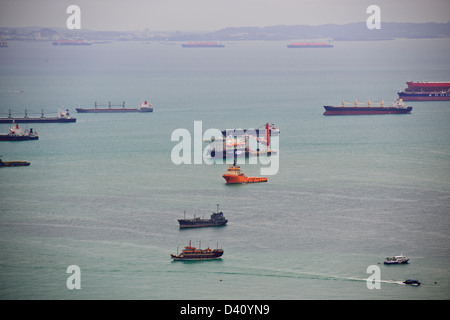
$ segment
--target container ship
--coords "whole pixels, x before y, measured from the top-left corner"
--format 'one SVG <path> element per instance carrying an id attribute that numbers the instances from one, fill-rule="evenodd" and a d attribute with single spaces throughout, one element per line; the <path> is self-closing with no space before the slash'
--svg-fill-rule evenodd
<path id="1" fill-rule="evenodd" d="M 14 125 L 16 126 L 11 126 L 9 129 L 9 133 L 1 134 L 0 135 L 0 141 L 19 141 L 34 140 L 38 140 L 38 136 L 36 132 L 34 132 L 32 128 L 23 130 L 20 129 L 18 124 Z"/>
<path id="2" fill-rule="evenodd" d="M 42 109 L 40 117 L 29 117 L 26 109 L 24 117 L 12 117 L 10 109 L 8 117 L 0 117 L 0 123 L 65 123 L 76 122 L 76 118 L 71 117 L 68 109 L 65 111 L 59 111 L 56 117 L 45 117 Z"/>
<path id="3" fill-rule="evenodd" d="M 402 92 L 398 92 L 398 96 L 405 101 L 450 101 L 450 82 L 415 82 L 411 81 L 406 83 L 408 87 Z"/>
<path id="4" fill-rule="evenodd" d="M 223 216 L 223 212 L 219 211 L 219 205 L 217 205 L 217 212 L 213 212 L 211 215 L 210 219 L 196 218 L 195 215 L 193 219 L 186 219 L 186 218 L 178 220 L 180 229 L 181 228 L 192 228 L 201 227 L 224 226 L 229 221 Z"/>
<path id="5" fill-rule="evenodd" d="M 191 240 L 188 247 L 187 245 L 178 255 L 178 247 L 177 249 L 177 254 L 170 254 L 171 258 L 175 261 L 194 261 L 209 260 L 213 260 L 221 258 L 224 252 L 223 249 L 210 249 L 209 247 L 206 249 L 202 249 L 191 246 Z"/>
<path id="6" fill-rule="evenodd" d="M 305 42 L 303 43 L 292 43 L 286 46 L 289 48 L 332 48 L 335 46 L 324 42 Z"/>
<path id="7" fill-rule="evenodd" d="M 146 101 L 140 104 L 138 108 L 125 108 L 125 102 L 122 103 L 121 108 L 113 108 L 113 107 L 118 105 L 112 105 L 110 101 L 107 108 L 98 108 L 97 102 L 95 102 L 94 107 L 95 108 L 75 108 L 76 111 L 80 113 L 116 113 L 137 112 L 153 112 L 153 108 L 151 104 Z"/>
<path id="8" fill-rule="evenodd" d="M 226 46 L 216 42 L 190 42 L 180 45 L 185 48 L 222 48 Z"/>
<path id="9" fill-rule="evenodd" d="M 353 106 L 347 106 L 343 99 L 341 106 L 324 106 L 325 110 L 324 115 L 366 115 L 389 114 L 407 114 L 411 113 L 412 108 L 405 105 L 402 99 L 397 99 L 399 100 L 394 101 L 391 106 L 384 106 L 383 100 L 379 103 L 371 103 L 369 99 L 367 105 L 363 106 L 359 106 L 356 99 Z"/>

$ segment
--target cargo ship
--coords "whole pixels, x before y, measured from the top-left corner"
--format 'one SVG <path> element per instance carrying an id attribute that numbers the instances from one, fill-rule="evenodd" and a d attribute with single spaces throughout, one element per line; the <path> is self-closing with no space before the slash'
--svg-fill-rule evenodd
<path id="1" fill-rule="evenodd" d="M 221 258 L 224 252 L 223 249 L 210 249 L 209 247 L 206 249 L 202 249 L 191 246 L 191 241 L 189 241 L 189 246 L 187 246 L 182 250 L 180 254 L 178 254 L 178 247 L 177 250 L 177 254 L 170 254 L 171 258 L 175 261 L 192 261 L 211 260 L 215 260 Z"/>
<path id="2" fill-rule="evenodd" d="M 19 141 L 34 140 L 38 140 L 38 136 L 36 132 L 34 132 L 32 128 L 28 129 L 26 129 L 23 131 L 20 129 L 18 124 L 14 125 L 16 126 L 11 126 L 9 129 L 9 133 L 1 134 L 0 135 L 0 141 Z"/>
<path id="3" fill-rule="evenodd" d="M 328 43 L 322 42 L 306 42 L 302 43 L 292 43 L 286 46 L 289 48 L 332 48 L 335 46 Z"/>
<path id="4" fill-rule="evenodd" d="M 92 44 L 83 40 L 59 40 L 54 42 L 53 41 L 53 45 L 78 45 L 87 46 L 85 45 L 90 45 Z"/>
<path id="5" fill-rule="evenodd" d="M 411 113 L 412 108 L 405 105 L 402 99 L 397 99 L 399 100 L 394 101 L 391 106 L 384 106 L 383 100 L 379 103 L 373 103 L 369 100 L 367 104 L 363 106 L 359 106 L 356 99 L 353 106 L 347 106 L 343 99 L 341 106 L 324 106 L 325 110 L 324 115 L 367 115 L 390 114 L 407 114 Z"/>
<path id="6" fill-rule="evenodd" d="M 186 219 L 186 218 L 178 220 L 180 229 L 181 228 L 187 228 L 206 227 L 219 226 L 223 226 L 229 221 L 223 216 L 223 212 L 219 211 L 219 206 L 217 203 L 217 212 L 213 212 L 211 215 L 210 219 L 196 218 L 195 215 L 193 219 Z"/>
<path id="7" fill-rule="evenodd" d="M 405 101 L 450 101 L 450 82 L 415 82 L 411 81 L 406 83 L 408 87 L 402 92 L 398 92 L 398 96 Z"/>
<path id="8" fill-rule="evenodd" d="M 29 117 L 26 109 L 24 117 L 12 117 L 10 109 L 8 117 L 0 117 L 0 123 L 65 123 L 76 122 L 76 118 L 71 117 L 68 109 L 65 111 L 59 111 L 56 117 L 45 117 L 42 109 L 41 113 L 41 117 Z"/>
<path id="9" fill-rule="evenodd" d="M 226 46 L 215 42 L 189 42 L 187 43 L 182 44 L 182 47 L 187 48 L 222 48 Z"/>
<path id="10" fill-rule="evenodd" d="M 146 101 L 145 101 L 140 104 L 138 108 L 125 108 L 125 102 L 122 103 L 122 105 L 112 105 L 110 101 L 108 104 L 108 108 L 98 108 L 97 102 L 94 103 L 94 108 L 75 108 L 76 111 L 80 113 L 116 113 L 137 112 L 153 112 L 153 108 L 151 104 Z M 123 106 L 120 108 L 112 108 L 115 106 Z"/>
<path id="11" fill-rule="evenodd" d="M 0 167 L 8 167 L 25 166 L 29 166 L 30 164 L 30 162 L 26 161 L 2 161 L 2 159 L 0 159 Z"/>

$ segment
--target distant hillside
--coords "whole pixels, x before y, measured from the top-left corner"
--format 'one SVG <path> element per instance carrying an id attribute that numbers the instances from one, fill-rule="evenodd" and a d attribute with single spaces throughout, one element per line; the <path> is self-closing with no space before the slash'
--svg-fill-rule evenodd
<path id="1" fill-rule="evenodd" d="M 143 31 L 97 31 L 85 29 L 77 30 L 70 30 L 62 28 L 47 28 L 37 27 L 15 28 L 0 28 L 0 40 L 42 40 L 81 39 L 89 41 L 113 41 L 117 40 L 136 41 L 192 41 L 213 40 L 222 41 L 245 40 L 293 40 L 326 38 L 334 41 L 347 40 L 379 40 L 399 38 L 445 38 L 450 37 L 450 21 L 446 23 L 409 23 L 381 22 L 381 29 L 369 30 L 364 22 L 346 24 L 342 25 L 330 24 L 315 26 L 299 25 L 288 26 L 284 25 L 261 27 L 232 27 L 206 33 L 166 32 L 153 32 L 147 29 Z"/>
<path id="2" fill-rule="evenodd" d="M 301 39 L 328 38 L 335 40 L 374 40 L 400 38 L 435 38 L 450 37 L 450 21 L 446 23 L 405 23 L 387 22 L 381 23 L 381 29 L 372 30 L 368 29 L 365 22 L 357 23 L 352 23 L 343 25 L 329 24 L 317 26 L 302 25 L 288 26 L 270 26 L 261 28 L 257 27 L 249 27 L 225 28 L 202 36 L 220 40 L 278 40 Z"/>

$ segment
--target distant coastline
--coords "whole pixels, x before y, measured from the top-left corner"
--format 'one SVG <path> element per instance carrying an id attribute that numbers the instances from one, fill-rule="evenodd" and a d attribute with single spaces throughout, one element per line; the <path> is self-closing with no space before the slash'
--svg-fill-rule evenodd
<path id="1" fill-rule="evenodd" d="M 381 29 L 369 30 L 364 22 L 344 24 L 345 25 L 329 24 L 315 26 L 305 25 L 284 25 L 261 27 L 230 27 L 211 32 L 170 32 L 146 30 L 140 31 L 98 31 L 83 29 L 74 31 L 63 28 L 54 28 L 32 27 L 13 28 L 5 27 L 0 28 L 0 39 L 4 41 L 23 40 L 46 41 L 69 40 L 102 41 L 228 41 L 262 40 L 269 41 L 279 41 L 297 39 L 328 39 L 334 41 L 367 41 L 390 40 L 398 38 L 416 39 L 431 38 L 450 38 L 450 21 L 446 23 L 410 23 L 382 22 Z"/>

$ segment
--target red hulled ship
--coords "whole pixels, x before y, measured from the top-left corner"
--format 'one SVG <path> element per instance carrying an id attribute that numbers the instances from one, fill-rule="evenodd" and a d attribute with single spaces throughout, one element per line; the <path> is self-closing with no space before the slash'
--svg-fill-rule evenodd
<path id="1" fill-rule="evenodd" d="M 450 101 L 450 82 L 417 82 L 411 81 L 405 83 L 409 86 L 402 92 L 398 92 L 399 97 L 406 101 Z"/>

